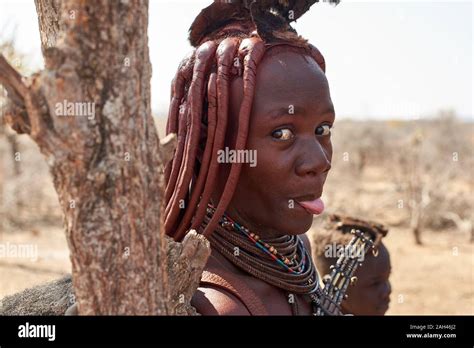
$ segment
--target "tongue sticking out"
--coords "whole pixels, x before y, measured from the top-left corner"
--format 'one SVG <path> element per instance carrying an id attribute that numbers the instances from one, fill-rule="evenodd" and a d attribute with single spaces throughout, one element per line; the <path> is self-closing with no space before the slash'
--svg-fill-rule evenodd
<path id="1" fill-rule="evenodd" d="M 307 201 L 297 202 L 303 207 L 310 213 L 317 215 L 321 214 L 324 210 L 324 205 L 323 201 L 319 198 L 316 199 L 312 201 Z"/>

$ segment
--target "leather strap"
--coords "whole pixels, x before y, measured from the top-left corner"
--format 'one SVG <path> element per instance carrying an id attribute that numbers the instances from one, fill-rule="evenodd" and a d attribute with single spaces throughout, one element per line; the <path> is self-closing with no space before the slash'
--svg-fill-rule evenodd
<path id="1" fill-rule="evenodd" d="M 206 284 L 213 285 L 228 291 L 239 299 L 245 306 L 251 315 L 269 315 L 263 304 L 259 298 L 252 289 L 243 284 L 242 280 L 238 278 L 234 275 L 221 269 L 209 268 L 205 270 L 202 275 L 200 284 L 204 285 Z"/>

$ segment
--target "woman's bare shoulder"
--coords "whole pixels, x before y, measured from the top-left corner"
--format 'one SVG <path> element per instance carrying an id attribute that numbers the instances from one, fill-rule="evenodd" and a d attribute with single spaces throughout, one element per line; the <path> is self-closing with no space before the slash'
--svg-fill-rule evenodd
<path id="1" fill-rule="evenodd" d="M 191 303 L 191 305 L 195 307 L 198 313 L 205 315 L 250 315 L 244 304 L 235 296 L 229 292 L 219 288 L 210 286 L 208 287 L 199 287 L 193 297 Z"/>

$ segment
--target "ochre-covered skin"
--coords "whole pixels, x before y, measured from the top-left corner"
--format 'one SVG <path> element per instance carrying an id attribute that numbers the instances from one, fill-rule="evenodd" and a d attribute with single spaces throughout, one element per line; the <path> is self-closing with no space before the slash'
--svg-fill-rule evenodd
<path id="1" fill-rule="evenodd" d="M 314 216 L 297 204 L 296 198 L 313 199 L 321 196 L 332 156 L 330 135 L 317 135 L 323 125 L 332 126 L 335 117 L 326 77 L 324 58 L 316 48 L 309 44 L 302 46 L 301 40 L 293 45 L 291 41 L 267 44 L 254 32 L 246 32 L 213 41 L 212 35 L 199 45 L 192 56 L 183 61 L 173 82 L 171 104 L 166 132 L 178 133 L 178 145 L 173 160 L 165 168 L 166 190 L 165 232 L 179 242 L 192 227 L 207 236 L 212 233 L 224 211 L 237 222 L 255 231 L 264 239 L 291 234 L 301 235 L 308 249 L 309 244 L 304 234 L 311 225 Z M 271 305 L 267 310 L 269 314 L 292 314 L 284 292 L 240 270 L 213 249 L 207 267 L 222 268 L 238 276 Z M 229 293 L 210 287 L 203 287 L 194 295 L 193 304 L 202 314 L 249 314 L 239 300 Z M 247 163 L 217 163 L 217 151 L 227 147 L 236 150 L 256 150 L 258 164 L 253 168 Z M 207 206 L 211 201 L 217 209 L 208 225 L 202 225 Z M 311 314 L 310 304 L 299 298 L 301 314 Z M 283 129 L 292 131 L 294 137 L 289 140 L 277 139 Z M 294 108 L 294 114 L 288 113 L 278 118 L 274 116 L 275 110 L 289 110 L 291 104 Z"/>
<path id="2" fill-rule="evenodd" d="M 257 152 L 257 167 L 244 166 L 239 179 L 238 187 L 227 210 L 229 215 L 251 230 L 258 231 L 261 237 L 274 237 L 284 234 L 304 234 L 311 226 L 313 216 L 309 214 L 295 202 L 298 197 L 313 194 L 315 198 L 321 196 L 327 173 L 330 168 L 332 150 L 329 136 L 316 137 L 315 130 L 322 124 L 332 124 L 334 120 L 334 112 L 325 75 L 312 59 L 295 52 L 286 52 L 283 48 L 263 59 L 257 71 L 257 89 L 253 103 L 247 148 Z M 239 108 L 242 88 L 240 80 L 236 79 L 232 85 L 231 120 Z M 288 141 L 278 141 L 270 136 L 272 132 L 283 127 L 291 128 L 296 138 Z M 294 105 L 295 113 L 281 116 L 277 119 L 272 115 L 272 111 L 282 109 L 285 113 L 290 105 Z M 217 191 L 223 186 L 219 181 Z M 234 129 L 235 125 L 230 125 L 230 129 Z M 213 198 L 218 199 L 218 192 Z M 230 138 L 229 145 L 234 141 Z M 228 165 L 223 165 L 224 171 Z"/>
<path id="3" fill-rule="evenodd" d="M 177 240 L 181 240 L 187 231 L 192 228 L 199 230 L 208 204 L 212 199 L 217 206 L 216 218 L 212 220 L 203 233 L 208 236 L 213 230 L 220 215 L 226 210 L 233 197 L 239 182 L 240 172 L 252 170 L 259 176 L 257 170 L 262 167 L 262 155 L 266 149 L 256 149 L 258 164 L 254 169 L 243 163 L 221 164 L 217 162 L 217 151 L 227 146 L 235 150 L 250 149 L 248 135 L 257 125 L 267 123 L 260 117 L 251 117 L 251 114 L 262 114 L 253 104 L 262 99 L 261 105 L 269 105 L 264 96 L 259 99 L 255 89 L 260 61 L 268 50 L 272 52 L 271 56 L 288 51 L 295 56 L 306 57 L 305 62 L 313 61 L 314 65 L 319 67 L 319 74 L 325 79 L 323 71 L 325 67 L 324 59 L 318 50 L 310 44 L 306 50 L 298 46 L 292 47 L 290 43 L 266 45 L 256 36 L 242 40 L 233 36 L 223 40 L 217 45 L 209 40 L 197 48 L 194 54 L 183 61 L 173 82 L 172 93 L 167 132 L 178 132 L 178 144 L 173 161 L 167 164 L 165 171 L 167 183 L 165 195 L 166 209 L 165 232 Z M 291 82 L 286 80 L 291 76 L 296 80 L 303 75 L 300 68 L 301 62 L 294 61 L 295 73 L 288 73 L 287 67 L 273 68 L 281 71 L 269 71 L 270 75 L 285 77 L 281 83 L 291 87 Z M 297 188 L 285 201 L 286 210 L 295 205 L 294 198 L 308 194 L 321 195 L 322 187 L 318 189 L 314 186 L 308 192 L 307 187 Z M 275 85 L 270 81 L 267 98 L 272 96 Z M 334 114 L 330 98 L 326 108 L 330 116 Z M 202 114 L 204 94 L 207 101 L 207 110 Z M 261 183 L 258 187 L 268 192 L 269 187 L 266 183 Z M 198 149 L 199 140 L 205 139 L 204 149 Z M 326 162 L 330 161 L 331 150 L 326 150 Z M 200 169 L 196 170 L 194 163 L 198 156 Z M 208 126 L 200 125 L 204 115 Z M 288 99 L 287 106 L 295 104 L 295 100 Z M 235 68 L 236 58 L 243 67 Z M 257 208 L 248 203 L 244 204 L 251 209 Z M 236 75 L 238 70 L 243 71 L 243 76 Z M 214 95 L 209 94 L 215 84 Z M 304 212 L 298 207 L 292 211 Z M 282 206 L 277 212 L 281 216 Z M 189 90 L 185 93 L 187 81 Z M 189 192 L 190 181 L 193 189 Z M 303 91 L 311 90 L 304 86 Z M 287 219 L 283 216 L 281 220 L 292 221 Z M 212 118 L 216 112 L 216 121 Z M 269 174 L 281 173 L 275 168 L 275 173 Z M 295 113 L 295 118 L 302 115 Z M 269 216 L 276 216 L 274 211 Z M 208 100 L 216 100 L 214 104 Z M 283 166 L 288 169 L 288 163 Z M 263 237 L 268 233 L 263 231 Z M 232 120 L 229 124 L 229 116 Z"/>

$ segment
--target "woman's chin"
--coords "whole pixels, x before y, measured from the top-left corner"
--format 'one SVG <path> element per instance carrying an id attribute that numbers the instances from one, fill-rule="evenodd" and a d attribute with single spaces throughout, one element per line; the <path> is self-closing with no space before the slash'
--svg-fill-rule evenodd
<path id="1" fill-rule="evenodd" d="M 295 232 L 290 234 L 299 234 L 306 233 L 311 227 L 313 223 L 313 220 L 315 215 L 298 205 L 298 208 L 294 210 L 295 215 L 291 218 L 295 225 Z"/>
<path id="2" fill-rule="evenodd" d="M 305 216 L 293 216 L 289 217 L 282 222 L 282 232 L 287 235 L 297 235 L 305 233 L 310 229 L 313 223 L 313 215 L 308 214 Z"/>

